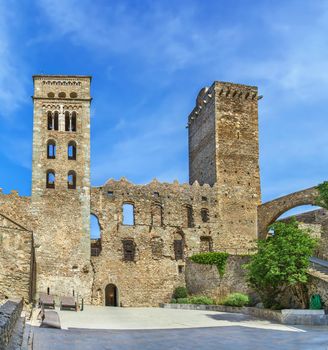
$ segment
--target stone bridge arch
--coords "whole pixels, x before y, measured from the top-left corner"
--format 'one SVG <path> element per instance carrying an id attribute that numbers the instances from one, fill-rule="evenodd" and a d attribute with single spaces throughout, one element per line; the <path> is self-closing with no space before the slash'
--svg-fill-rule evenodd
<path id="1" fill-rule="evenodd" d="M 284 196 L 262 204 L 258 208 L 258 238 L 262 239 L 266 237 L 268 230 L 268 226 L 274 222 L 285 212 L 295 207 L 303 205 L 316 205 L 316 199 L 319 193 L 316 187 L 312 187 L 307 189 L 292 193 Z"/>

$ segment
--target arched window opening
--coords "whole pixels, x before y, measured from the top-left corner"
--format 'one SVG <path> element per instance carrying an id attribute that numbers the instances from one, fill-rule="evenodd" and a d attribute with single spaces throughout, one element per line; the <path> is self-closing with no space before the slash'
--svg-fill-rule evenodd
<path id="1" fill-rule="evenodd" d="M 67 182 L 68 184 L 68 189 L 76 189 L 76 173 L 73 171 L 69 171 L 68 174 Z"/>
<path id="2" fill-rule="evenodd" d="M 183 260 L 184 258 L 184 241 L 183 237 L 180 233 L 176 233 L 174 237 L 174 250 L 175 260 Z"/>
<path id="3" fill-rule="evenodd" d="M 48 170 L 46 174 L 46 188 L 53 189 L 55 188 L 55 172 L 52 170 Z"/>
<path id="4" fill-rule="evenodd" d="M 47 144 L 47 158 L 50 159 L 55 159 L 56 157 L 56 142 L 53 140 L 49 140 Z"/>
<path id="5" fill-rule="evenodd" d="M 205 208 L 202 208 L 201 211 L 201 218 L 203 223 L 205 223 L 209 221 L 209 210 Z"/>
<path id="6" fill-rule="evenodd" d="M 212 250 L 212 238 L 208 236 L 203 236 L 201 237 L 200 238 L 200 252 L 211 252 Z"/>
<path id="7" fill-rule="evenodd" d="M 47 94 L 48 98 L 54 98 L 55 96 L 56 95 L 52 92 L 50 92 Z"/>
<path id="8" fill-rule="evenodd" d="M 134 205 L 130 203 L 123 203 L 122 210 L 123 217 L 122 220 L 123 225 L 134 225 L 135 223 L 135 214 Z"/>
<path id="9" fill-rule="evenodd" d="M 135 259 L 135 244 L 133 239 L 126 239 L 122 241 L 123 247 L 123 260 L 126 261 L 134 261 Z"/>
<path id="10" fill-rule="evenodd" d="M 71 92 L 70 95 L 71 98 L 77 98 L 77 93 L 75 92 Z"/>
<path id="11" fill-rule="evenodd" d="M 77 116 L 76 118 L 76 113 L 77 112 L 73 111 L 71 117 L 71 131 L 76 132 L 76 122 Z"/>
<path id="12" fill-rule="evenodd" d="M 64 92 L 60 92 L 58 95 L 59 98 L 65 98 L 66 97 L 66 93 Z"/>
<path id="13" fill-rule="evenodd" d="M 47 114 L 47 126 L 48 130 L 54 130 L 54 119 L 51 111 L 50 110 Z"/>
<path id="14" fill-rule="evenodd" d="M 77 149 L 76 144 L 74 141 L 70 141 L 68 144 L 68 160 L 76 160 Z"/>
<path id="15" fill-rule="evenodd" d="M 74 110 L 71 114 L 69 111 L 66 111 L 65 114 L 65 131 L 69 131 L 74 132 L 76 131 L 76 122 L 77 116 L 76 118 L 76 113 Z"/>
<path id="16" fill-rule="evenodd" d="M 70 131 L 70 114 L 67 110 L 65 113 L 65 131 Z"/>
<path id="17" fill-rule="evenodd" d="M 189 228 L 190 228 L 194 227 L 193 212 L 193 210 L 191 206 L 190 205 L 186 205 L 185 208 L 185 226 Z"/>
<path id="18" fill-rule="evenodd" d="M 101 241 L 101 229 L 98 218 L 96 215 L 92 214 L 90 216 L 90 228 L 91 248 L 91 256 L 99 256 L 102 248 Z"/>
<path id="19" fill-rule="evenodd" d="M 54 130 L 58 131 L 59 119 L 59 115 L 57 111 L 55 111 L 54 114 Z"/>
<path id="20" fill-rule="evenodd" d="M 155 204 L 152 206 L 151 217 L 151 225 L 154 226 L 162 226 L 163 224 L 163 210 L 161 205 L 159 204 Z"/>

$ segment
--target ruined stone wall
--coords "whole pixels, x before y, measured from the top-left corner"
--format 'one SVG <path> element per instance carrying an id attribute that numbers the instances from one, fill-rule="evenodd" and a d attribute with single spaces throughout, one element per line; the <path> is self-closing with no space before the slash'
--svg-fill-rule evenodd
<path id="1" fill-rule="evenodd" d="M 90 100 L 90 77 L 82 76 L 34 76 L 34 97 L 33 156 L 32 191 L 32 213 L 37 223 L 34 232 L 36 251 L 37 279 L 37 292 L 46 292 L 48 287 L 51 293 L 57 295 L 71 295 L 73 290 L 90 302 L 92 275 L 90 261 Z M 47 188 L 47 171 L 52 171 L 55 175 L 54 188 Z M 74 142 L 76 146 L 76 157 L 69 160 L 68 153 L 69 142 Z M 49 157 L 47 150 L 48 141 L 54 142 L 56 146 L 56 156 Z M 76 175 L 75 188 L 68 188 L 68 174 L 72 170 Z M 48 113 L 52 117 L 57 116 L 50 128 Z M 74 123 L 72 118 L 75 113 L 76 127 L 73 127 Z M 69 124 L 65 121 L 68 114 Z"/>
<path id="2" fill-rule="evenodd" d="M 247 285 L 245 275 L 246 277 L 246 270 L 241 267 L 249 261 L 249 258 L 244 256 L 236 256 L 232 255 L 228 257 L 225 274 L 221 277 L 216 266 L 204 265 L 195 263 L 188 261 L 186 268 L 186 284 L 189 294 L 210 296 L 221 301 L 230 293 L 239 292 L 247 294 L 255 294 Z"/>
<path id="3" fill-rule="evenodd" d="M 0 299 L 4 297 L 11 298 L 13 297 L 24 298 L 27 303 L 32 300 L 34 277 L 34 261 L 33 238 L 32 232 L 25 229 L 4 216 L 0 214 Z"/>
<path id="4" fill-rule="evenodd" d="M 215 189 L 207 185 L 201 186 L 197 184 L 191 186 L 187 184 L 181 185 L 177 183 L 169 184 L 154 181 L 147 185 L 134 185 L 123 179 L 119 181 L 110 180 L 102 187 L 92 188 L 91 207 L 91 212 L 98 217 L 101 229 L 101 245 L 102 249 L 100 255 L 92 257 L 95 274 L 93 289 L 93 303 L 104 304 L 104 291 L 107 284 L 112 283 L 116 285 L 119 291 L 119 301 L 124 306 L 156 306 L 160 302 L 169 301 L 175 287 L 185 283 L 185 263 L 188 257 L 203 250 L 201 240 L 208 237 L 212 242 L 211 250 L 225 251 L 229 242 L 221 240 L 218 213 L 216 209 L 217 198 Z M 133 203 L 135 208 L 135 224 L 131 226 L 122 225 L 122 203 Z M 136 247 L 135 262 L 124 261 L 122 240 L 132 239 Z M 180 234 L 184 241 L 184 259 L 175 260 L 174 241 Z M 186 205 L 192 207 L 193 217 L 193 227 L 188 227 Z M 162 209 L 162 222 L 153 218 L 154 210 L 159 204 Z M 203 222 L 201 214 L 203 208 L 208 210 L 208 222 Z M 246 253 L 243 248 L 239 253 Z"/>
<path id="5" fill-rule="evenodd" d="M 22 300 L 7 300 L 4 304 L 0 306 L 0 349 L 4 350 L 7 349 L 15 328 L 17 321 L 21 314 L 23 306 Z"/>
<path id="6" fill-rule="evenodd" d="M 31 198 L 26 196 L 21 196 L 15 191 L 13 191 L 9 194 L 4 194 L 0 189 L 0 213 L 6 216 L 12 220 L 16 222 L 25 228 L 32 231 L 35 225 L 35 221 L 31 213 Z"/>
<path id="7" fill-rule="evenodd" d="M 196 180 L 202 184 L 208 182 L 211 186 L 216 182 L 219 215 L 221 222 L 220 232 L 225 236 L 226 242 L 231 242 L 231 247 L 247 246 L 252 247 L 257 236 L 257 207 L 261 202 L 259 167 L 258 122 L 258 96 L 256 87 L 220 82 L 215 82 L 211 87 L 201 90 L 197 100 L 197 105 L 188 118 L 189 136 L 189 147 L 190 183 Z"/>

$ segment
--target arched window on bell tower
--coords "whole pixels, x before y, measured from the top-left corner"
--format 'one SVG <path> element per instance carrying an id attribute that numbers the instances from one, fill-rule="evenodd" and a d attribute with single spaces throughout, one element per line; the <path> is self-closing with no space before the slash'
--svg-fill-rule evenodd
<path id="1" fill-rule="evenodd" d="M 67 111 L 65 113 L 65 131 L 69 131 L 74 132 L 76 131 L 77 119 L 77 115 L 75 111 L 71 112 Z"/>
<path id="2" fill-rule="evenodd" d="M 53 140 L 49 140 L 47 143 L 47 158 L 50 159 L 55 159 L 56 157 L 56 142 Z"/>
<path id="3" fill-rule="evenodd" d="M 67 149 L 68 155 L 68 160 L 76 160 L 77 149 L 76 142 L 74 141 L 70 141 L 68 144 L 68 151 Z"/>
<path id="4" fill-rule="evenodd" d="M 76 122 L 77 118 L 76 113 L 74 110 L 71 115 L 71 131 L 76 132 Z"/>
<path id="5" fill-rule="evenodd" d="M 57 111 L 55 111 L 54 114 L 54 130 L 58 131 L 59 117 L 59 115 Z"/>
<path id="6" fill-rule="evenodd" d="M 47 116 L 47 129 L 50 130 L 58 130 L 58 123 L 59 115 L 57 111 L 51 112 L 52 111 L 48 111 Z"/>
<path id="7" fill-rule="evenodd" d="M 70 114 L 67 110 L 65 113 L 65 131 L 70 131 Z"/>

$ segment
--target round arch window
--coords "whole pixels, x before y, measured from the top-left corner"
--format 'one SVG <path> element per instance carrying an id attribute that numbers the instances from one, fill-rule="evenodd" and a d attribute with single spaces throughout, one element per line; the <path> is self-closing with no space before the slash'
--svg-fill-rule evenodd
<path id="1" fill-rule="evenodd" d="M 59 98 L 65 98 L 66 97 L 66 93 L 64 92 L 60 92 L 58 95 Z"/>
<path id="2" fill-rule="evenodd" d="M 75 92 L 71 92 L 70 95 L 71 98 L 77 98 L 77 93 Z"/>
<path id="3" fill-rule="evenodd" d="M 52 92 L 50 92 L 47 94 L 48 98 L 54 98 L 55 96 L 56 95 Z"/>

